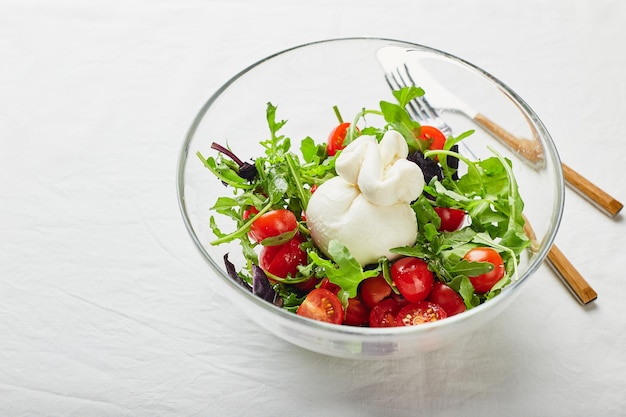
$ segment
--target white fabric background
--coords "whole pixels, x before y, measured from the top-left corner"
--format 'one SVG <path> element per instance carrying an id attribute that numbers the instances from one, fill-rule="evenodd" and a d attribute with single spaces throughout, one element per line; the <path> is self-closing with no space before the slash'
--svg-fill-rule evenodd
<path id="1" fill-rule="evenodd" d="M 626 416 L 626 297 L 624 269 L 624 214 L 610 220 L 570 190 L 557 243 L 596 289 L 600 298 L 586 308 L 578 304 L 547 266 L 542 267 L 510 308 L 486 327 L 442 351 L 399 361 L 362 362 L 334 359 L 305 351 L 276 339 L 252 323 L 219 294 L 209 291 L 210 272 L 190 241 L 179 215 L 175 194 L 175 169 L 179 148 L 190 122 L 205 100 L 234 73 L 269 54 L 307 41 L 346 36 L 378 36 L 413 41 L 450 52 L 486 69 L 512 87 L 539 113 L 555 140 L 563 160 L 624 202 L 624 179 L 626 100 L 626 2 L 616 0 L 539 1 L 312 0 L 305 2 L 282 0 L 136 0 L 84 1 L 0 0 L 0 416 L 418 416 Z"/>

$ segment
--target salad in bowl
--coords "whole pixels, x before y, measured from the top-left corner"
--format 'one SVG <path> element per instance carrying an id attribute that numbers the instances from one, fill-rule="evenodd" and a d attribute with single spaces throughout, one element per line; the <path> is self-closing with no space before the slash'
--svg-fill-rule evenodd
<path id="1" fill-rule="evenodd" d="M 231 300 L 234 308 L 278 337 L 308 350 L 340 357 L 368 359 L 404 357 L 443 347 L 483 326 L 510 305 L 545 258 L 555 236 L 561 218 L 564 189 L 558 154 L 546 129 L 527 104 L 503 83 L 479 68 L 453 56 L 421 45 L 386 39 L 352 38 L 315 42 L 286 50 L 263 59 L 235 75 L 211 96 L 195 118 L 184 141 L 179 158 L 177 190 L 183 221 L 196 247 L 210 267 L 206 280 L 212 291 Z M 391 90 L 378 60 L 382 48 L 404 49 L 408 61 L 417 50 L 420 62 L 409 62 L 439 76 L 438 83 L 495 118 L 506 130 L 536 140 L 545 157 L 541 166 L 527 164 L 472 120 L 438 102 L 441 97 L 429 95 L 428 85 L 415 84 Z M 423 97 L 434 103 L 455 134 L 444 134 L 434 126 L 414 120 L 407 110 L 414 99 Z M 529 238 L 523 228 L 530 220 L 535 234 Z"/>
<path id="2" fill-rule="evenodd" d="M 378 109 L 363 109 L 349 122 L 344 122 L 336 106 L 337 126 L 332 127 L 327 142 L 317 143 L 309 136 L 298 143 L 280 132 L 287 121 L 279 119 L 278 108 L 271 103 L 267 104 L 268 137 L 260 141 L 265 153 L 243 159 L 217 142 L 212 145 L 214 155 L 196 154 L 209 171 L 232 191 L 232 195 L 218 197 L 210 209 L 233 220 L 233 230 L 222 230 L 212 216 L 209 222 L 216 237 L 210 244 L 219 245 L 236 240 L 246 261 L 239 270 L 224 256 L 225 267 L 234 281 L 264 300 L 306 318 L 341 325 L 380 327 L 411 326 L 443 319 L 473 308 L 498 295 L 505 286 L 516 279 L 518 259 L 531 242 L 524 232 L 523 204 L 509 160 L 497 154 L 485 160 L 473 161 L 458 152 L 459 143 L 474 132 L 468 131 L 456 137 L 447 137 L 435 127 L 423 125 L 411 119 L 405 107 L 413 99 L 424 94 L 424 89 L 413 86 L 392 92 L 397 102 L 381 101 Z"/>

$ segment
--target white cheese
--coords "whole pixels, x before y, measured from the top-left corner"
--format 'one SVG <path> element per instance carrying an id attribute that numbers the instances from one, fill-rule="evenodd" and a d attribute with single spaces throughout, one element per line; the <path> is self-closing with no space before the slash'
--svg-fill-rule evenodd
<path id="1" fill-rule="evenodd" d="M 310 199 L 306 212 L 307 224 L 315 244 L 326 254 L 329 242 L 334 239 L 338 240 L 346 246 L 354 258 L 362 265 L 375 263 L 382 257 L 393 259 L 398 256 L 389 252 L 391 248 L 415 244 L 417 234 L 417 221 L 409 203 L 421 194 L 424 184 L 422 171 L 417 165 L 407 160 L 408 147 L 403 137 L 397 131 L 387 131 L 379 144 L 373 136 L 361 136 L 347 146 L 336 160 L 336 169 L 338 176 L 320 185 Z"/>

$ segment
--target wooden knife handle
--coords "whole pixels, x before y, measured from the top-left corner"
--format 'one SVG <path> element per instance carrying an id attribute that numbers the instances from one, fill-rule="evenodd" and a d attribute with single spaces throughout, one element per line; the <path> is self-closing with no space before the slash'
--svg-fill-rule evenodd
<path id="1" fill-rule="evenodd" d="M 556 274 L 575 296 L 579 302 L 585 305 L 597 298 L 597 294 L 595 291 L 559 249 L 556 245 L 552 245 L 547 256 L 547 262 Z M 524 218 L 525 221 L 524 228 L 525 233 L 531 241 L 530 251 L 535 252 L 539 250 L 539 244 L 535 232 L 525 215 Z"/>

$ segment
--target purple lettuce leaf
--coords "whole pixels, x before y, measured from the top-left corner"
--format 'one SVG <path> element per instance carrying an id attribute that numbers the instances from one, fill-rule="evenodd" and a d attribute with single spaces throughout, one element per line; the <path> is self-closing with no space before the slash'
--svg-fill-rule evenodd
<path id="1" fill-rule="evenodd" d="M 228 253 L 224 255 L 224 262 L 228 276 L 234 281 L 239 284 L 244 288 L 252 292 L 252 288 L 240 277 L 236 271 L 234 264 L 229 261 L 228 257 Z"/>
<path id="2" fill-rule="evenodd" d="M 271 303 L 274 303 L 277 295 L 264 271 L 259 267 L 255 265 L 252 265 L 253 276 L 252 277 L 253 280 L 252 293 L 257 296 Z"/>

